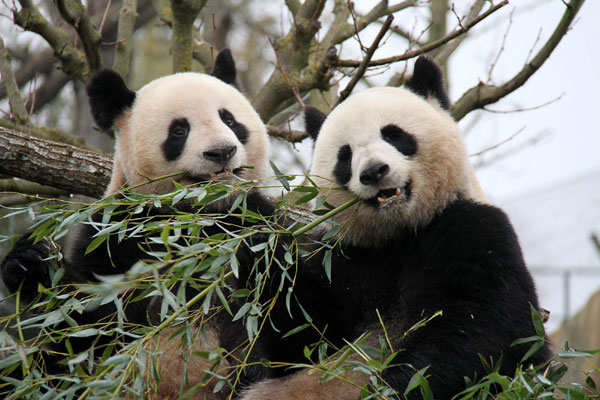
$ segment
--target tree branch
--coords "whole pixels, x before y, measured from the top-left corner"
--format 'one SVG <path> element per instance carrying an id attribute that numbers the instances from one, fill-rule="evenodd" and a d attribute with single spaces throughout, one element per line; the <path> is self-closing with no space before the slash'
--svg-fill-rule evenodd
<path id="1" fill-rule="evenodd" d="M 374 66 L 385 65 L 400 61 L 407 60 L 428 52 L 441 46 L 466 32 L 493 13 L 508 4 L 508 0 L 503 0 L 503 1 L 487 10 L 487 11 L 468 23 L 464 23 L 455 30 L 444 37 L 428 44 L 418 49 L 408 51 L 401 55 L 371 61 L 368 66 Z M 361 62 L 353 60 L 339 60 L 334 64 L 339 67 L 360 67 Z"/>
<path id="2" fill-rule="evenodd" d="M 100 50 L 101 36 L 98 30 L 92 24 L 86 9 L 79 0 L 56 0 L 57 9 L 64 20 L 68 23 L 75 29 L 82 44 L 88 64 L 88 68 L 92 71 L 96 71 L 103 67 L 103 62 Z"/>
<path id="3" fill-rule="evenodd" d="M 344 90 L 341 91 L 337 104 L 343 102 L 350 94 L 358 82 L 364 75 L 368 67 L 368 65 L 375 51 L 379 46 L 380 41 L 381 41 L 386 33 L 389 29 L 393 20 L 394 20 L 394 16 L 391 13 L 386 19 L 383 25 L 377 35 L 371 46 L 369 47 L 361 64 L 354 74 L 352 78 Z"/>
<path id="4" fill-rule="evenodd" d="M 84 139 L 79 137 L 76 137 L 68 133 L 55 128 L 37 126 L 29 124 L 25 126 L 14 123 L 4 119 L 0 119 L 0 127 L 16 131 L 40 138 L 72 145 L 77 147 L 93 151 L 94 149 L 87 145 Z"/>
<path id="5" fill-rule="evenodd" d="M 361 31 L 373 22 L 384 16 L 393 14 L 397 12 L 416 5 L 419 0 L 406 0 L 394 5 L 388 6 L 388 0 L 382 0 L 369 11 L 366 16 L 358 18 L 356 25 L 356 27 L 352 24 L 346 24 L 345 29 L 340 29 L 335 38 L 334 44 L 338 44 L 350 38 L 356 33 Z"/>
<path id="6" fill-rule="evenodd" d="M 325 51 L 319 54 L 319 60 L 315 59 L 310 66 L 311 47 L 314 43 L 314 37 L 320 28 L 319 18 L 324 6 L 325 0 L 305 0 L 295 17 L 295 22 L 285 36 L 277 40 L 273 46 L 277 56 L 278 64 L 266 83 L 259 91 L 252 101 L 253 105 L 263 120 L 268 121 L 280 104 L 294 95 L 316 87 L 322 82 L 328 82 L 326 71 L 328 67 L 325 57 Z"/>
<path id="7" fill-rule="evenodd" d="M 43 37 L 54 50 L 55 54 L 60 60 L 66 73 L 80 80 L 84 81 L 88 74 L 89 70 L 84 54 L 70 43 L 70 39 L 68 35 L 60 29 L 54 27 L 45 19 L 31 0 L 19 0 L 21 7 L 21 11 L 13 10 L 13 18 L 15 23 L 26 30 L 34 32 Z"/>
<path id="8" fill-rule="evenodd" d="M 131 55 L 134 29 L 136 16 L 137 0 L 124 0 L 122 6 L 119 11 L 117 41 L 115 49 L 115 55 L 113 63 L 113 69 L 116 71 L 126 80 L 129 75 L 129 69 L 131 61 Z"/>
<path id="9" fill-rule="evenodd" d="M 549 57 L 560 41 L 565 35 L 578 12 L 585 0 L 571 0 L 567 6 L 563 15 L 559 23 L 550 37 L 532 60 L 523 67 L 512 79 L 499 86 L 480 84 L 468 90 L 450 109 L 450 113 L 457 121 L 463 118 L 466 114 L 475 109 L 481 108 L 486 105 L 492 103 L 509 94 L 523 85 L 544 63 Z"/>
<path id="10" fill-rule="evenodd" d="M 289 142 L 294 143 L 300 142 L 307 138 L 308 134 L 305 131 L 289 130 L 269 124 L 267 126 L 267 132 L 270 136 L 285 140 Z"/>
<path id="11" fill-rule="evenodd" d="M 67 144 L 36 138 L 32 140 L 32 136 L 10 129 L 0 128 L 0 174 L 4 174 L 64 190 L 70 193 L 76 193 L 98 198 L 102 195 L 110 179 L 112 164 L 111 158 L 104 154 L 81 149 Z"/>
<path id="12" fill-rule="evenodd" d="M 4 45 L 4 42 L 0 36 L 0 68 L 1 84 L 8 96 L 9 103 L 13 118 L 19 123 L 25 124 L 28 120 L 28 114 L 20 94 L 19 89 L 12 71 L 10 57 Z"/>
<path id="13" fill-rule="evenodd" d="M 442 65 L 446 64 L 449 58 L 467 36 L 466 34 L 458 37 L 447 45 L 442 48 L 434 57 L 435 60 Z M 483 8 L 485 2 L 479 0 L 475 0 L 475 1 L 470 9 L 468 14 L 464 18 L 462 24 L 469 24 L 476 19 Z"/>
<path id="14" fill-rule="evenodd" d="M 207 0 L 170 0 L 173 15 L 172 40 L 173 72 L 192 71 L 192 59 L 194 44 L 192 31 L 194 22 L 200 11 L 204 6 Z"/>

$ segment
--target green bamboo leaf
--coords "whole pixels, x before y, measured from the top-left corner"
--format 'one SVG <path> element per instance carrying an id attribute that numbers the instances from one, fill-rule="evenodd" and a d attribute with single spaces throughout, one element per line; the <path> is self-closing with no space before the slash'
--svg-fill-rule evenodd
<path id="1" fill-rule="evenodd" d="M 97 236 L 87 247 L 85 251 L 85 256 L 94 250 L 108 238 L 108 234 L 102 234 L 104 235 Z"/>

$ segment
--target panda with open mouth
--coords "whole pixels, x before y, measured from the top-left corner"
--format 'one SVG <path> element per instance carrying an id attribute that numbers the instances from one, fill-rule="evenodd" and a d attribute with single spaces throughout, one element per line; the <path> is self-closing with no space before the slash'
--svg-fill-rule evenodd
<path id="1" fill-rule="evenodd" d="M 358 201 L 333 217 L 339 228 L 333 240 L 335 244 L 330 260 L 331 282 L 323 269 L 323 257 L 311 257 L 298 273 L 293 293 L 312 322 L 333 347 L 341 348 L 367 334 L 363 343 L 378 348 L 385 342 L 388 352 L 397 352 L 379 378 L 402 396 L 415 373 L 424 369 L 434 398 L 448 399 L 465 389 L 465 377 L 472 379 L 487 375 L 482 358 L 499 366 L 499 373 L 512 376 L 531 344 L 511 345 L 516 339 L 536 336 L 530 308 L 539 309 L 534 283 L 525 265 L 516 234 L 505 213 L 489 203 L 478 183 L 468 159 L 464 143 L 456 123 L 448 113 L 449 99 L 444 89 L 441 69 L 427 57 L 416 60 L 413 76 L 401 87 L 372 88 L 351 96 L 326 115 L 311 106 L 305 110 L 306 131 L 316 140 L 310 174 L 329 204 L 339 207 L 357 197 Z M 343 376 L 322 381 L 323 371 L 310 369 L 255 384 L 243 393 L 242 400 L 307 399 L 358 399 L 373 389 L 373 381 L 359 368 L 353 368 Z M 550 350 L 545 345 L 526 361 L 538 366 L 549 360 Z M 406 396 L 410 399 L 422 398 L 417 389 Z M 365 362 L 363 358 L 356 356 L 353 361 Z"/>

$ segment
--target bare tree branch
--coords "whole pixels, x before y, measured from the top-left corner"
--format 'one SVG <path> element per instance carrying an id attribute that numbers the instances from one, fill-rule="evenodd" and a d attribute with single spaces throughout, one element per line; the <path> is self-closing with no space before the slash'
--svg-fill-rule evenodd
<path id="1" fill-rule="evenodd" d="M 10 129 L 0 128 L 0 173 L 64 190 L 68 192 L 82 194 L 93 197 L 101 196 L 110 179 L 112 164 L 111 158 L 104 154 L 86 150 L 62 143 L 36 138 L 32 141 L 32 136 Z"/>
<path id="2" fill-rule="evenodd" d="M 103 63 L 102 56 L 100 51 L 101 35 L 91 22 L 85 6 L 78 0 L 56 0 L 57 9 L 65 21 L 71 25 L 75 29 L 82 44 L 87 60 L 89 70 L 94 71 L 98 70 L 103 67 Z"/>
<path id="3" fill-rule="evenodd" d="M 61 61 L 65 72 L 72 76 L 84 81 L 89 71 L 89 69 L 84 54 L 70 43 L 70 39 L 66 32 L 53 26 L 50 22 L 45 19 L 31 0 L 19 0 L 21 7 L 21 11 L 13 10 L 13 18 L 15 23 L 25 29 L 36 33 L 43 37 L 54 50 L 55 54 Z"/>
<path id="4" fill-rule="evenodd" d="M 486 105 L 492 103 L 509 94 L 523 85 L 544 63 L 549 57 L 560 41 L 569 30 L 570 26 L 585 0 L 571 0 L 565 9 L 565 11 L 559 23 L 550 37 L 532 60 L 528 63 L 511 79 L 500 86 L 488 85 L 482 83 L 468 90 L 451 108 L 450 113 L 457 121 L 463 118 L 466 114 L 475 109 L 481 108 Z"/>
<path id="5" fill-rule="evenodd" d="M 308 134 L 304 131 L 290 130 L 285 129 L 269 124 L 267 127 L 267 131 L 270 136 L 285 140 L 289 142 L 294 143 L 300 142 L 307 138 Z"/>
<path id="6" fill-rule="evenodd" d="M 10 194 L 42 195 L 40 196 L 56 197 L 70 194 L 69 192 L 51 187 L 38 184 L 38 183 L 17 179 L 0 179 L 0 193 L 4 193 L 0 198 L 0 204 L 4 204 L 4 195 L 8 192 L 13 192 Z"/>
<path id="7" fill-rule="evenodd" d="M 137 4 L 137 0 L 124 0 L 121 8 L 119 12 L 118 26 L 117 43 L 115 49 L 115 55 L 113 63 L 113 69 L 118 72 L 125 80 L 129 75 L 129 67 L 131 62 L 131 58 L 133 35 L 135 24 Z"/>
<path id="8" fill-rule="evenodd" d="M 53 141 L 56 141 L 68 144 L 81 148 L 91 150 L 95 150 L 86 144 L 85 140 L 79 137 L 75 137 L 68 133 L 55 128 L 35 126 L 30 124 L 25 126 L 13 123 L 5 119 L 0 119 L 0 127 L 21 132 L 36 137 Z"/>
<path id="9" fill-rule="evenodd" d="M 355 86 L 358 82 L 364 75 L 368 67 L 368 65 L 375 51 L 379 46 L 380 41 L 381 41 L 386 33 L 389 29 L 394 18 L 393 14 L 389 14 L 384 23 L 373 42 L 371 46 L 369 47 L 361 64 L 344 90 L 341 91 L 338 101 L 338 104 L 344 101 L 350 94 Z"/>
<path id="10" fill-rule="evenodd" d="M 4 41 L 0 37 L 0 68 L 1 84 L 8 96 L 9 103 L 13 118 L 19 123 L 25 124 L 28 120 L 28 114 L 21 96 L 14 76 L 12 72 L 10 57 L 4 45 Z"/>
<path id="11" fill-rule="evenodd" d="M 383 16 L 390 15 L 410 7 L 415 6 L 418 2 L 418 0 L 406 0 L 394 5 L 388 6 L 388 0 L 382 0 L 369 11 L 366 16 L 358 18 L 355 26 L 351 24 L 346 24 L 345 28 L 339 30 L 334 40 L 334 44 L 338 44 L 352 37 L 356 33 L 361 31 L 370 24 Z"/>
<path id="12" fill-rule="evenodd" d="M 435 60 L 442 65 L 446 64 L 449 58 L 467 36 L 467 34 L 458 37 L 439 50 L 434 57 Z M 478 16 L 483 8 L 485 1 L 475 0 L 469 11 L 469 13 L 463 18 L 462 23 L 463 25 L 472 23 Z"/>
<path id="13" fill-rule="evenodd" d="M 369 64 L 369 66 L 375 66 L 384 65 L 413 58 L 419 55 L 424 54 L 439 47 L 452 40 L 462 35 L 490 15 L 508 4 L 508 0 L 504 0 L 491 8 L 470 22 L 464 23 L 455 30 L 444 37 L 428 44 L 418 49 L 408 51 L 403 54 L 382 59 L 372 60 Z M 359 67 L 362 62 L 351 60 L 338 60 L 335 65 L 339 67 Z"/>
<path id="14" fill-rule="evenodd" d="M 173 72 L 192 71 L 193 39 L 192 29 L 194 21 L 205 4 L 207 0 L 170 0 L 173 17 L 172 51 L 173 63 Z"/>

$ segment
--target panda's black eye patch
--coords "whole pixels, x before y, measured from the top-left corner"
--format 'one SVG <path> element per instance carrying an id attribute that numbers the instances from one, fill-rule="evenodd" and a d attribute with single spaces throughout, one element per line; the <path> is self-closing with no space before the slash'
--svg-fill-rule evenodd
<path id="1" fill-rule="evenodd" d="M 382 138 L 387 142 L 396 148 L 398 151 L 407 156 L 411 156 L 417 153 L 417 142 L 413 135 L 406 132 L 402 129 L 395 125 L 390 124 L 382 128 L 381 129 Z"/>
<path id="2" fill-rule="evenodd" d="M 344 145 L 338 150 L 337 161 L 333 171 L 335 179 L 338 183 L 342 185 L 346 185 L 350 181 L 352 174 L 351 168 L 352 152 L 350 145 Z"/>
<path id="3" fill-rule="evenodd" d="M 237 137 L 239 141 L 243 144 L 247 143 L 248 132 L 245 126 L 237 121 L 233 115 L 229 110 L 223 108 L 219 110 L 219 116 L 223 123 L 231 129 Z"/>
<path id="4" fill-rule="evenodd" d="M 190 124 L 186 118 L 178 118 L 173 120 L 172 120 L 169 126 L 167 139 L 162 143 L 162 149 L 166 160 L 173 161 L 177 159 L 182 153 L 184 149 L 186 141 L 190 131 Z"/>

